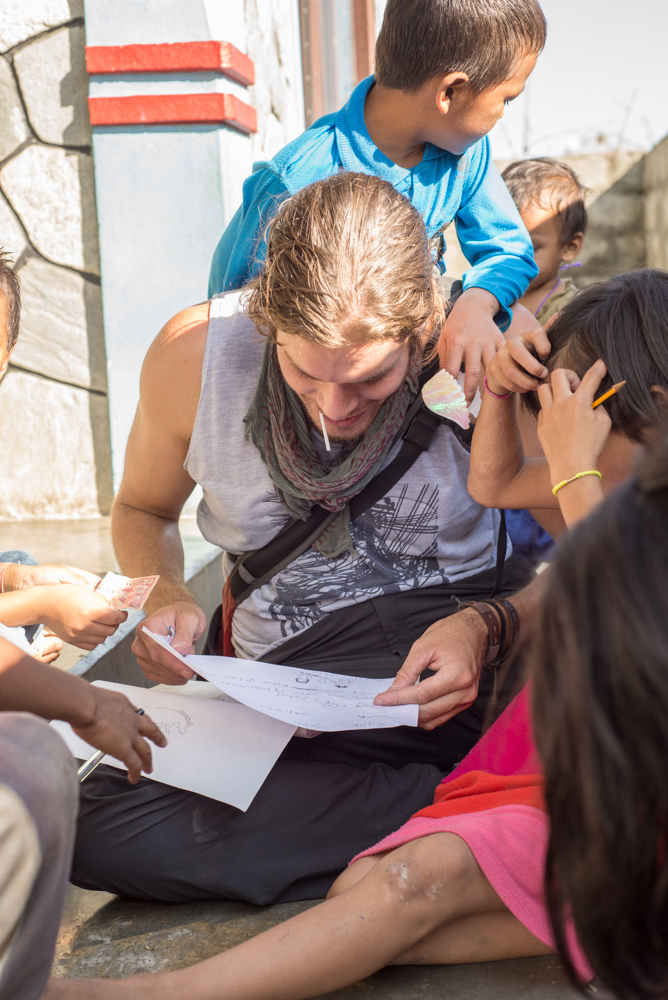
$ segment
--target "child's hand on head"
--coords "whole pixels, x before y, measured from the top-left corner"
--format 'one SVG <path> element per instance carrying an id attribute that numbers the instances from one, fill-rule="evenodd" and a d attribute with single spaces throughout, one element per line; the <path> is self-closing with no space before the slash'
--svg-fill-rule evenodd
<path id="1" fill-rule="evenodd" d="M 564 369 L 556 369 L 552 372 L 550 384 L 541 385 L 538 391 L 541 408 L 538 418 L 537 433 L 550 468 L 550 473 L 553 486 L 581 472 L 596 468 L 598 460 L 607 440 L 611 426 L 611 420 L 603 405 L 593 409 L 592 405 L 602 380 L 607 370 L 603 361 L 597 360 L 579 382 L 575 374 Z"/>
<path id="2" fill-rule="evenodd" d="M 442 331 L 438 346 L 440 365 L 457 378 L 463 360 L 465 367 L 465 381 L 464 392 L 468 404 L 473 399 L 483 373 L 496 353 L 505 344 L 505 339 L 492 318 L 499 310 L 499 303 L 492 294 L 481 288 L 470 288 L 455 303 Z"/>
<path id="3" fill-rule="evenodd" d="M 491 393 L 504 396 L 511 392 L 525 393 L 536 390 L 549 372 L 540 359 L 549 357 L 551 346 L 548 338 L 542 327 L 538 326 L 532 330 L 515 337 L 505 343 L 489 362 L 486 373 L 487 386 Z"/>

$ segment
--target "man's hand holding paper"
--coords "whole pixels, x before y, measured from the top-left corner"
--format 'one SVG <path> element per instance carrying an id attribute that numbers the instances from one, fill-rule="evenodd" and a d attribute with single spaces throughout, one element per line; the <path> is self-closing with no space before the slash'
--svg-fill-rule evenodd
<path id="1" fill-rule="evenodd" d="M 183 657 L 194 652 L 197 640 L 203 635 L 207 625 L 206 614 L 192 601 L 181 601 L 163 607 L 149 616 L 138 628 L 132 651 L 137 658 L 140 667 L 148 680 L 171 685 L 182 685 L 195 677 L 195 672 Z M 161 644 L 155 640 L 158 636 L 165 639 L 172 633 L 171 643 Z"/>
<path id="2" fill-rule="evenodd" d="M 379 706 L 374 704 L 374 698 L 388 687 L 390 678 L 367 678 L 302 669 L 268 663 L 221 656 L 189 656 L 182 661 L 237 701 L 264 714 L 298 727 L 326 732 L 388 728 L 418 725 L 418 705 Z M 148 638 L 171 652 L 169 639 L 149 631 Z"/>

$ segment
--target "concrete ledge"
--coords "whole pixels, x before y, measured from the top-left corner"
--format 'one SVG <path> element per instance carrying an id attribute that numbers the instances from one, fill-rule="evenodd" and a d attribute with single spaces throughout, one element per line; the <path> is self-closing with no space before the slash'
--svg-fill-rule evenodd
<path id="1" fill-rule="evenodd" d="M 70 886 L 52 972 L 58 978 L 123 977 L 137 973 L 168 971 L 191 965 L 230 948 L 311 907 L 314 902 L 301 902 L 262 907 L 230 900 L 177 904 L 132 901 L 97 892 L 88 892 Z M 329 995 L 330 1000 L 434 1000 L 442 997 L 451 1000 L 574 1000 L 581 995 L 571 987 L 556 956 L 458 966 L 409 966 L 384 969 L 367 979 Z M 610 1000 L 609 995 L 597 987 L 595 1000 Z"/>

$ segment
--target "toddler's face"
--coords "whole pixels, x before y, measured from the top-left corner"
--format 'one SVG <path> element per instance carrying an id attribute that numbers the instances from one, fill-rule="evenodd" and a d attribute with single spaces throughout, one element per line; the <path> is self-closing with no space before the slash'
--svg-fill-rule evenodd
<path id="1" fill-rule="evenodd" d="M 539 269 L 539 273 L 532 283 L 530 287 L 540 285 L 552 278 L 557 276 L 564 249 L 560 221 L 553 209 L 534 206 L 524 208 L 520 215 L 527 228 L 533 244 L 535 262 Z"/>
<path id="2" fill-rule="evenodd" d="M 550 281 L 556 281 L 559 272 L 559 268 L 563 261 L 571 261 L 577 256 L 581 248 L 582 237 L 564 243 L 560 219 L 552 207 L 529 205 L 522 209 L 521 216 L 532 240 L 535 261 L 540 273 L 532 282 L 529 289 L 540 286 Z"/>
<path id="3" fill-rule="evenodd" d="M 451 104 L 448 113 L 443 116 L 443 136 L 435 144 L 457 155 L 461 154 L 490 131 L 503 115 L 506 105 L 522 93 L 528 77 L 535 67 L 538 54 L 532 53 L 524 56 L 518 65 L 512 77 L 476 95 L 471 94 L 466 88 L 462 89 Z"/>

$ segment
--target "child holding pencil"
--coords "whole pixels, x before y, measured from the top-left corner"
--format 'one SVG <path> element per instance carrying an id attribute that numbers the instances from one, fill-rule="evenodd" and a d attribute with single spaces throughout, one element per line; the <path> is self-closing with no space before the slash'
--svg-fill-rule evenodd
<path id="1" fill-rule="evenodd" d="M 494 357 L 486 376 L 486 388 L 472 444 L 468 490 L 483 505 L 531 509 L 534 515 L 554 537 L 583 517 L 632 474 L 642 448 L 655 439 L 665 417 L 668 388 L 668 272 L 642 268 L 587 287 L 562 310 L 547 332 L 539 328 L 512 340 Z M 598 396 L 623 383 L 602 405 L 592 406 Z"/>

